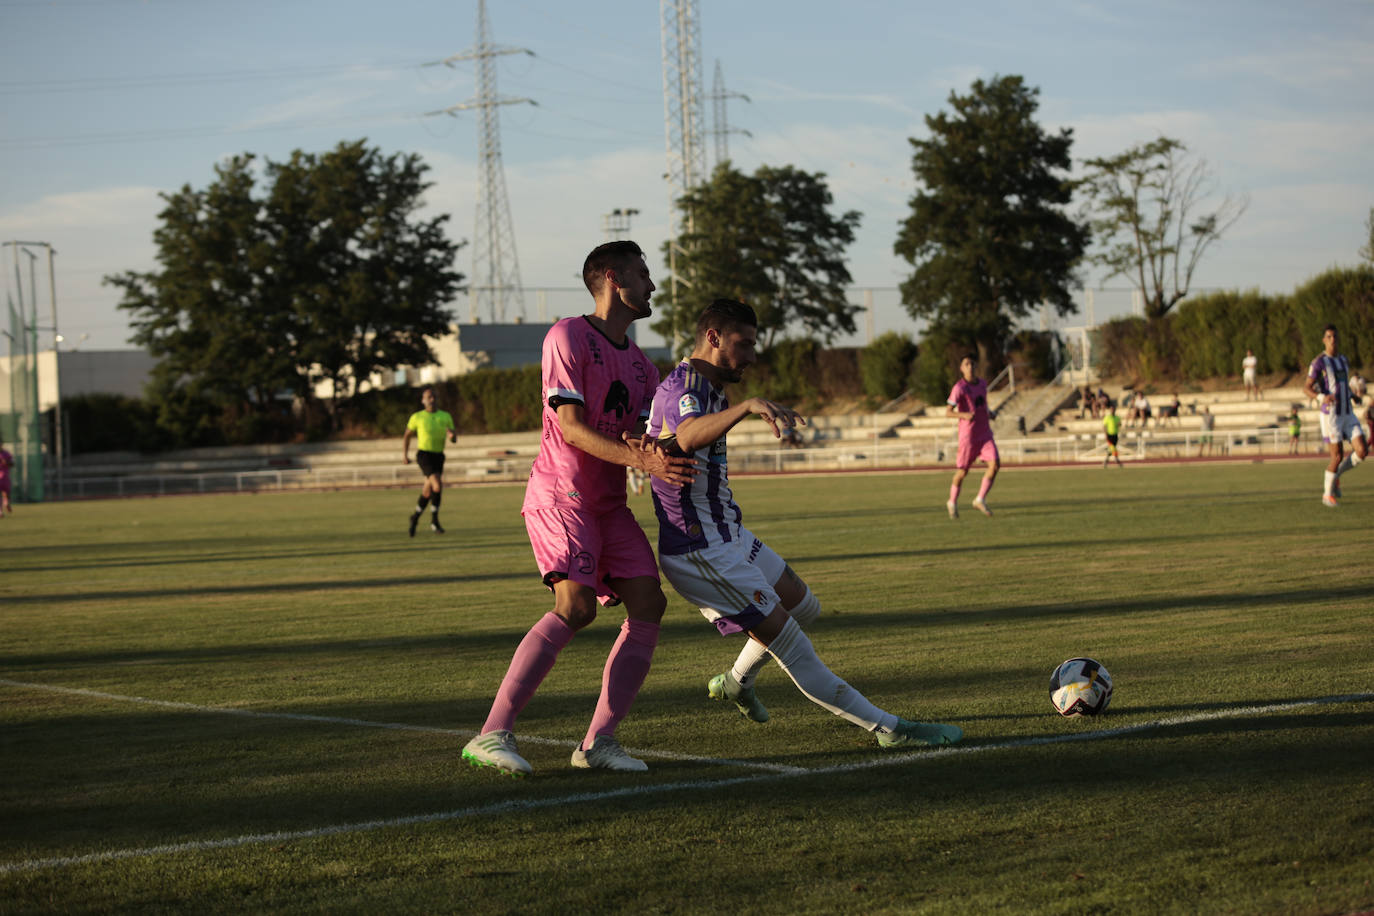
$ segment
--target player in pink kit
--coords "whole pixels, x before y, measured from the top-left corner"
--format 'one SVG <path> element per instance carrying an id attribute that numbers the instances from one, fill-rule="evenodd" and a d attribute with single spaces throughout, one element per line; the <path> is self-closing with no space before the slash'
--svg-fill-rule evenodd
<path id="1" fill-rule="evenodd" d="M 13 464 L 13 457 L 10 452 L 0 447 L 0 516 L 12 514 L 11 499 L 11 485 L 10 470 Z M 1 447 L 4 442 L 0 442 Z"/>
<path id="2" fill-rule="evenodd" d="M 647 766 L 621 749 L 613 734 L 632 704 L 648 672 L 666 602 L 649 542 L 627 504 L 625 467 L 636 467 L 678 487 L 693 476 L 694 460 L 671 456 L 650 439 L 640 437 L 659 378 L 656 367 L 627 335 L 630 322 L 650 315 L 649 298 L 655 288 L 641 250 L 633 241 L 617 241 L 594 248 L 584 263 L 583 278 L 596 303 L 594 314 L 561 320 L 550 329 L 542 347 L 543 439 L 528 482 L 522 513 L 544 583 L 553 591 L 555 606 L 528 631 L 515 653 L 480 734 L 465 746 L 463 757 L 475 766 L 488 766 L 518 777 L 532 770 L 516 749 L 514 723 L 575 633 L 595 620 L 598 604 L 624 603 L 628 616 L 606 661 L 600 698 L 586 736 L 572 756 L 572 766 L 643 772 Z"/>
<path id="3" fill-rule="evenodd" d="M 960 364 L 962 378 L 956 382 L 948 398 L 947 416 L 959 418 L 959 440 L 955 474 L 951 485 L 947 509 L 951 519 L 958 519 L 958 499 L 962 484 L 974 460 L 981 460 L 988 465 L 978 493 L 971 505 L 989 517 L 993 514 L 986 504 L 986 497 L 993 485 L 1000 465 L 998 451 L 994 441 L 990 423 L 991 417 L 987 402 L 987 385 L 983 379 L 976 377 L 977 357 L 970 353 L 963 358 Z"/>

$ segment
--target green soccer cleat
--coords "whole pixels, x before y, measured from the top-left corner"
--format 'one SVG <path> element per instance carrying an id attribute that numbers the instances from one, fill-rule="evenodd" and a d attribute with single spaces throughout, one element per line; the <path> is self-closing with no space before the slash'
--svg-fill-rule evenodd
<path id="1" fill-rule="evenodd" d="M 891 732 L 877 734 L 879 746 L 885 749 L 911 747 L 919 745 L 936 746 L 957 744 L 962 738 L 963 733 L 959 726 L 913 722 L 899 718 L 897 725 Z"/>
<path id="2" fill-rule="evenodd" d="M 517 752 L 514 734 L 507 730 L 497 730 L 474 737 L 465 747 L 462 753 L 462 758 L 475 767 L 488 767 L 493 768 L 506 775 L 521 777 L 532 772 L 532 766 Z"/>
<path id="3" fill-rule="evenodd" d="M 757 723 L 766 723 L 769 719 L 769 713 L 757 697 L 753 687 L 741 687 L 728 672 L 713 677 L 708 683 L 708 694 L 712 699 L 733 701 L 742 716 Z"/>

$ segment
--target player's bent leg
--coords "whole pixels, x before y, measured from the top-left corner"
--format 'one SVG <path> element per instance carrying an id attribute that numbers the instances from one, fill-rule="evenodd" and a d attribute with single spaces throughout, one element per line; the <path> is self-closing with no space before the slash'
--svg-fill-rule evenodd
<path id="1" fill-rule="evenodd" d="M 778 632 L 769 642 L 769 650 L 797 687 L 810 700 L 828 711 L 868 730 L 891 729 L 898 724 L 898 717 L 879 709 L 856 690 L 836 675 L 819 659 L 809 639 L 795 622 L 784 614 Z M 777 624 L 775 612 L 760 628 L 764 632 Z"/>

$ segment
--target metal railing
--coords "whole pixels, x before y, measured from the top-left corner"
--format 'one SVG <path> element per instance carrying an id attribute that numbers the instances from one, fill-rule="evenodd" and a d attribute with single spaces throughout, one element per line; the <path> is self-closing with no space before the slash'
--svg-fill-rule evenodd
<path id="1" fill-rule="evenodd" d="M 400 486 L 415 483 L 415 468 L 396 465 L 354 467 L 68 477 L 65 482 L 67 499 Z M 729 457 L 732 471 L 756 473 L 882 468 L 913 468 L 952 464 L 957 451 L 957 439 L 944 431 L 898 440 L 883 439 L 875 428 L 871 439 L 820 447 L 732 449 Z M 1226 429 L 1203 433 L 1196 430 L 1124 430 L 1118 440 L 1122 461 L 1168 458 L 1220 457 L 1234 455 L 1280 455 L 1290 452 L 1290 438 L 1284 426 L 1247 429 Z M 1073 463 L 1102 460 L 1105 456 L 1105 437 L 1101 432 L 1052 436 L 1011 437 L 998 442 L 1002 464 L 1043 463 Z M 449 467 L 449 481 L 520 481 L 528 475 L 530 458 L 490 461 L 465 469 L 461 465 Z M 1295 448 L 1298 454 L 1315 455 L 1321 444 L 1316 431 L 1305 431 Z"/>

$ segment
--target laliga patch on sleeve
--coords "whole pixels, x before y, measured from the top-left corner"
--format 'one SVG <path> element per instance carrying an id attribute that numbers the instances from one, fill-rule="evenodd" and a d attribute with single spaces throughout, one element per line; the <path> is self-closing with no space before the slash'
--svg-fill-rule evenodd
<path id="1" fill-rule="evenodd" d="M 701 411 L 701 406 L 697 397 L 691 393 L 687 393 L 682 395 L 679 401 L 679 411 L 682 416 L 699 414 Z"/>

